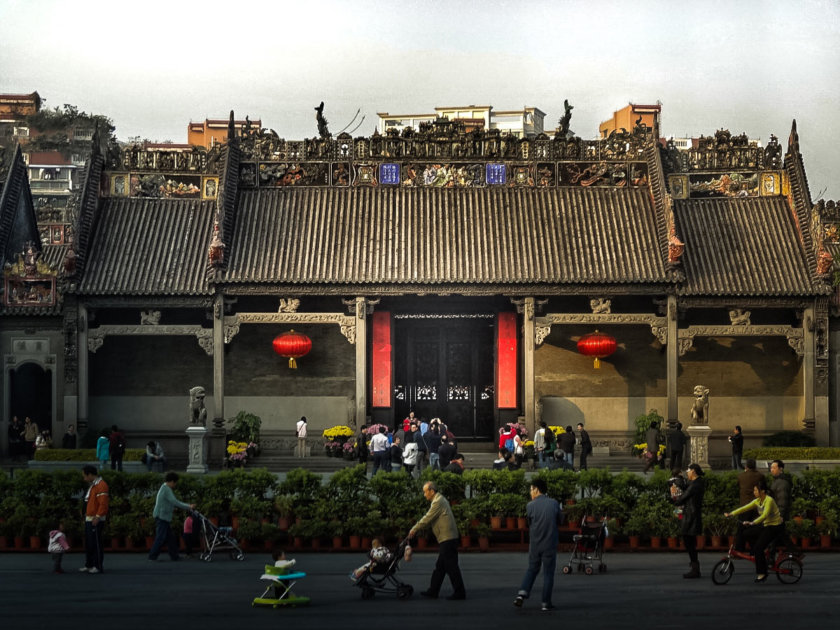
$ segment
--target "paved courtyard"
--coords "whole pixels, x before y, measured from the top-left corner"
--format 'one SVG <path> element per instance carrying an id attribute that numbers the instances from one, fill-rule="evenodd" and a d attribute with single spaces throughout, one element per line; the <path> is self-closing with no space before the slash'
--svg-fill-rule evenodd
<path id="1" fill-rule="evenodd" d="M 539 611 L 539 577 L 532 597 L 521 610 L 511 605 L 526 564 L 526 553 L 461 554 L 461 565 L 468 591 L 467 601 L 425 600 L 416 593 L 425 588 L 436 556 L 432 553 L 420 553 L 400 571 L 401 578 L 414 586 L 416 595 L 405 601 L 381 594 L 365 602 L 346 575 L 366 559 L 359 553 L 303 553 L 297 556 L 299 567 L 310 575 L 299 583 L 298 593 L 312 597 L 311 606 L 293 609 L 251 608 L 251 600 L 265 588 L 259 579 L 269 554 L 251 552 L 242 563 L 219 554 L 210 564 L 194 560 L 149 562 L 143 554 L 107 554 L 105 575 L 90 575 L 77 572 L 84 559 L 78 552 L 65 557 L 66 575 L 53 575 L 48 553 L 8 553 L 0 555 L 0 613 L 3 627 L 16 630 L 84 627 L 121 630 L 198 629 L 238 630 L 275 627 L 308 629 L 379 628 L 407 629 L 494 628 L 557 627 L 627 629 L 775 627 L 803 629 L 820 628 L 836 623 L 840 554 L 816 552 L 806 557 L 803 581 L 790 587 L 772 577 L 764 584 L 753 584 L 752 565 L 742 562 L 728 586 L 715 586 L 707 575 L 721 552 L 701 554 L 702 580 L 684 580 L 679 576 L 688 566 L 684 553 L 615 553 L 606 555 L 607 574 L 556 576 L 553 613 Z M 558 566 L 569 557 L 561 553 Z"/>

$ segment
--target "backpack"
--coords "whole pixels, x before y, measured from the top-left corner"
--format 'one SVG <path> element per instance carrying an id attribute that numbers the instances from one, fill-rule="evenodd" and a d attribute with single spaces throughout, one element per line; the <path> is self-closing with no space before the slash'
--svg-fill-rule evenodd
<path id="1" fill-rule="evenodd" d="M 514 442 L 513 438 L 508 438 L 504 443 L 504 447 L 508 452 L 513 453 L 514 449 Z"/>

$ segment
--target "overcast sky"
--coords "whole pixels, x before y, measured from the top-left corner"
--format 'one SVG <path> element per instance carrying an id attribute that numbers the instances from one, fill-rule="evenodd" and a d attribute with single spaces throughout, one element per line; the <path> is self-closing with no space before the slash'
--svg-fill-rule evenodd
<path id="1" fill-rule="evenodd" d="M 120 140 L 134 136 L 185 143 L 188 123 L 209 117 L 250 116 L 289 140 L 317 136 L 313 109 L 322 99 L 333 134 L 350 124 L 359 109 L 366 119 L 353 135 L 373 133 L 378 113 L 430 113 L 435 106 L 490 105 L 499 110 L 535 106 L 546 112 L 546 127 L 555 128 L 566 98 L 575 106 L 570 128 L 585 139 L 597 137 L 597 124 L 628 103 L 662 102 L 662 133 L 679 137 L 709 135 L 722 127 L 766 142 L 772 132 L 786 144 L 792 120 L 796 118 L 812 196 L 840 200 L 840 111 L 840 2 L 836 0 L 695 0 L 437 1 L 230 1 L 0 0 L 0 93 L 39 92 L 49 108 L 70 102 L 86 112 L 106 115 L 114 121 Z"/>

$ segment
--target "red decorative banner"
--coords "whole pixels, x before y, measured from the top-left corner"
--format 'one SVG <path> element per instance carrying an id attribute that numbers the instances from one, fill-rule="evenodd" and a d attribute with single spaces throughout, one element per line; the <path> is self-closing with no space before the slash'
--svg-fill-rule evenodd
<path id="1" fill-rule="evenodd" d="M 390 312 L 384 311 L 374 311 L 372 318 L 372 365 L 371 369 L 372 391 L 372 407 L 392 407 L 392 356 L 391 333 L 391 321 Z"/>
<path id="2" fill-rule="evenodd" d="M 513 312 L 500 312 L 497 319 L 497 370 L 496 399 L 498 408 L 517 408 L 517 315 Z"/>

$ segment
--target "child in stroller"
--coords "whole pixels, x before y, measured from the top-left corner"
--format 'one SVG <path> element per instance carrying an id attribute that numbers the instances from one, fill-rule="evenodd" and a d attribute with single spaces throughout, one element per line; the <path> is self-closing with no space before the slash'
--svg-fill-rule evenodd
<path id="1" fill-rule="evenodd" d="M 386 567 L 393 559 L 393 554 L 388 548 L 383 546 L 381 542 L 377 537 L 372 540 L 371 550 L 368 555 L 369 559 L 368 561 L 350 573 L 349 577 L 355 583 L 367 572 L 372 572 L 378 567 Z"/>
<path id="2" fill-rule="evenodd" d="M 362 591 L 362 599 L 372 599 L 376 592 L 387 593 L 396 593 L 398 598 L 402 599 L 410 597 L 413 593 L 413 587 L 400 581 L 396 576 L 399 566 L 400 560 L 410 561 L 412 552 L 407 539 L 400 542 L 397 549 L 393 552 L 383 545 L 380 539 L 373 539 L 371 550 L 368 555 L 369 560 L 350 574 L 350 578 Z"/>

